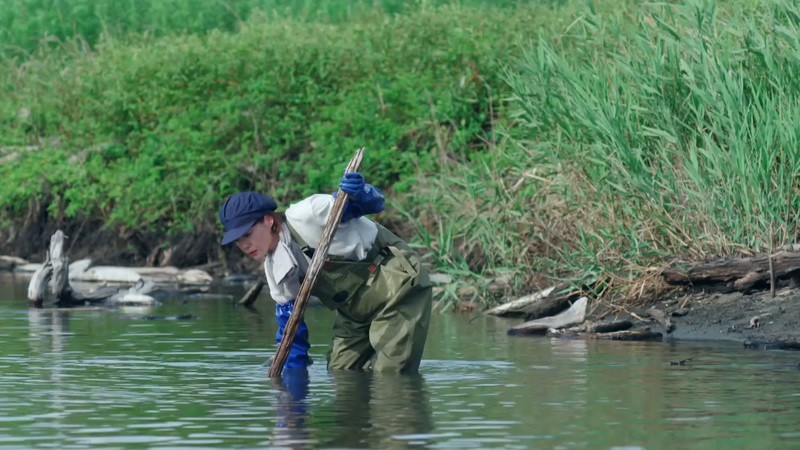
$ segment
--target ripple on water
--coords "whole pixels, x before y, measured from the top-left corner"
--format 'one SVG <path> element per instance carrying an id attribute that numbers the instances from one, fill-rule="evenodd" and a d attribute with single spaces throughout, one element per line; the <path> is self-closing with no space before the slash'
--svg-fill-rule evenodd
<path id="1" fill-rule="evenodd" d="M 199 447 L 240 447 L 295 446 L 345 448 L 593 448 L 627 450 L 646 448 L 689 448 L 696 443 L 732 438 L 748 449 L 790 447 L 800 440 L 796 425 L 800 420 L 800 372 L 788 370 L 797 356 L 714 348 L 506 338 L 495 322 L 460 323 L 457 315 L 437 315 L 434 320 L 448 323 L 448 327 L 432 327 L 428 354 L 437 356 L 423 361 L 421 379 L 410 383 L 355 376 L 350 382 L 327 372 L 322 364 L 312 365 L 306 395 L 284 392 L 266 378 L 264 360 L 274 352 L 274 326 L 269 313 L 262 318 L 227 304 L 204 303 L 202 315 L 194 304 L 167 303 L 158 316 L 192 313 L 203 318 L 190 324 L 109 320 L 110 315 L 71 315 L 54 327 L 49 316 L 30 319 L 23 300 L 21 309 L 0 316 L 5 352 L 0 359 L 0 447 L 86 448 L 97 447 L 168 449 Z M 310 311 L 306 321 L 313 330 L 330 329 L 331 315 Z M 692 367 L 671 368 L 668 362 L 684 354 L 701 354 Z M 313 349 L 316 361 L 324 361 L 325 335 L 317 331 Z"/>

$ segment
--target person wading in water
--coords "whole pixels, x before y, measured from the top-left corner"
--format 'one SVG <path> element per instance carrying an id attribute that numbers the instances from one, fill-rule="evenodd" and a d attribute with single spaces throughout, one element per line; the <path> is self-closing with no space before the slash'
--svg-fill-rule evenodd
<path id="1" fill-rule="evenodd" d="M 365 216 L 383 211 L 385 203 L 384 195 L 379 189 L 367 183 L 359 172 L 344 174 L 339 188 L 349 196 L 344 214 L 329 248 L 329 256 L 319 275 L 311 293 L 336 314 L 333 330 L 334 336 L 327 356 L 328 370 L 365 370 L 379 372 L 413 373 L 418 371 L 428 333 L 432 304 L 432 286 L 428 272 L 408 244 L 384 227 Z M 273 199 L 259 193 L 247 191 L 234 194 L 225 201 L 218 214 L 225 231 L 221 245 L 236 244 L 239 249 L 254 259 L 262 262 L 271 297 L 276 303 L 277 333 L 275 342 L 280 343 L 313 252 L 319 243 L 336 195 L 315 194 L 289 206 L 284 213 L 276 212 L 278 206 Z M 287 369 L 305 368 L 311 361 L 309 357 L 309 331 L 304 321 L 300 326 L 285 365 Z"/>

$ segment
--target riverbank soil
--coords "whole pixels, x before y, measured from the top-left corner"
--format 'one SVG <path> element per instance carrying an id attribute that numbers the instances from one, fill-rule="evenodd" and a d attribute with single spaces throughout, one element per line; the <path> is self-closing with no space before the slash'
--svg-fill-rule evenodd
<path id="1" fill-rule="evenodd" d="M 665 299 L 634 308 L 622 308 L 616 305 L 596 307 L 587 317 L 587 321 L 598 323 L 609 323 L 617 321 L 629 321 L 633 324 L 627 331 L 636 332 L 649 331 L 662 334 L 660 340 L 649 335 L 642 339 L 626 339 L 634 340 L 689 341 L 737 341 L 747 348 L 757 349 L 800 350 L 800 289 L 789 286 L 776 290 L 774 297 L 769 290 L 746 293 L 740 292 L 710 292 L 686 291 L 674 294 Z M 561 336 L 556 332 L 552 336 Z"/>
<path id="2" fill-rule="evenodd" d="M 800 350 L 800 289 L 793 287 L 786 287 L 776 291 L 774 298 L 769 291 L 759 291 L 747 294 L 739 292 L 725 293 L 696 293 L 658 303 L 671 312 L 685 307 L 685 315 L 670 317 L 675 327 L 671 333 L 665 335 L 665 339 L 685 340 L 733 340 L 742 342 L 745 346 L 755 348 Z"/>

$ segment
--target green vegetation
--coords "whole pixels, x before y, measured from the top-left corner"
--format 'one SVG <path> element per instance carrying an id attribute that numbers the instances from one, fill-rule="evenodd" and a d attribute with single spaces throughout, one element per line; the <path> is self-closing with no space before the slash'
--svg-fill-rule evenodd
<path id="1" fill-rule="evenodd" d="M 211 31 L 235 31 L 255 13 L 272 18 L 291 18 L 296 20 L 332 23 L 343 23 L 366 13 L 402 14 L 415 12 L 420 9 L 446 5 L 509 7 L 528 4 L 531 0 L 127 0 L 0 0 L 0 56 L 27 55 L 42 46 L 52 48 L 76 38 L 93 47 L 103 36 L 124 37 L 144 34 L 157 37 L 184 34 L 202 35 Z M 539 4 L 560 3 L 560 0 L 538 0 Z"/>
<path id="2" fill-rule="evenodd" d="M 341 26 L 254 15 L 235 33 L 213 32 L 206 37 L 190 36 L 109 40 L 90 50 L 76 44 L 19 64 L 8 64 L 2 85 L 10 101 L 0 106 L 1 140 L 11 145 L 31 145 L 45 138 L 48 151 L 29 154 L 16 165 L 2 168 L 7 183 L 0 187 L 0 208 L 14 215 L 24 213 L 30 197 L 54 195 L 50 212 L 71 219 L 100 216 L 108 226 L 138 227 L 144 231 L 186 231 L 214 221 L 213 212 L 223 197 L 239 189 L 266 189 L 284 202 L 312 192 L 330 191 L 356 147 L 369 147 L 370 180 L 403 192 L 414 170 L 435 171 L 434 150 L 443 133 L 462 156 L 471 151 L 490 119 L 491 86 L 501 84 L 499 55 L 508 55 L 516 38 L 541 21 L 532 10 L 516 15 L 496 9 L 449 7 L 393 17 L 380 12 L 366 13 Z"/>
<path id="3" fill-rule="evenodd" d="M 431 241 L 457 242 L 460 237 L 462 250 L 494 263 L 494 271 L 529 267 L 591 289 L 595 295 L 643 301 L 660 292 L 659 267 L 673 257 L 698 258 L 764 251 L 794 241 L 798 225 L 800 157 L 800 86 L 797 75 L 800 68 L 800 8 L 793 2 L 778 1 L 761 3 L 703 1 L 639 6 L 603 13 L 588 8 L 558 35 L 544 36 L 509 64 L 506 79 L 513 92 L 514 124 L 503 143 L 431 184 L 431 192 L 447 192 L 447 198 L 437 204 Z M 441 259 L 452 253 L 445 247 Z M 518 282 L 532 282 L 517 275 Z"/>
<path id="4" fill-rule="evenodd" d="M 155 3 L 133 2 L 138 13 L 112 17 L 105 2 L 73 1 L 70 20 L 86 28 L 85 43 L 63 29 L 51 32 L 65 40 L 58 47 L 44 46 L 26 56 L 7 51 L 0 73 L 0 88 L 8 101 L 0 103 L 0 153 L 19 153 L 13 164 L 0 164 L 0 216 L 6 224 L 17 223 L 36 198 L 61 220 L 101 219 L 109 227 L 134 227 L 151 233 L 179 233 L 214 227 L 216 207 L 224 196 L 240 189 L 268 190 L 283 203 L 312 192 L 329 191 L 355 148 L 366 145 L 368 178 L 390 192 L 391 209 L 382 218 L 415 236 L 435 267 L 487 291 L 496 277 L 509 276 L 507 294 L 530 289 L 545 277 L 566 279 L 604 298 L 643 300 L 659 292 L 658 267 L 675 256 L 693 258 L 765 250 L 794 240 L 798 221 L 800 85 L 800 8 L 794 1 L 641 3 L 543 5 L 539 2 L 503 2 L 504 8 L 482 6 L 479 2 L 365 2 L 349 9 L 331 4 L 320 10 L 310 1 L 293 10 L 265 0 L 237 2 L 235 18 L 210 13 L 224 3 L 208 3 L 193 16 L 190 0 L 172 0 L 170 21 L 156 21 Z M 28 23 L 3 11 L 0 18 L 20 48 L 28 48 L 48 22 Z M 18 0 L 14 3 L 42 7 L 46 1 Z M 446 291 L 445 300 L 457 299 L 456 284 Z M 81 15 L 74 8 L 83 4 L 94 12 Z M 22 151 L 28 145 L 42 146 L 41 151 Z"/>

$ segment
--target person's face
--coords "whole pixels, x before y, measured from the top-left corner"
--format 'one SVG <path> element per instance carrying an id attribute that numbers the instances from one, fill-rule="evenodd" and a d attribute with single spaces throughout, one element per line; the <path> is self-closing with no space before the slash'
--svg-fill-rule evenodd
<path id="1" fill-rule="evenodd" d="M 266 216 L 254 225 L 249 232 L 236 241 L 237 247 L 252 258 L 256 260 L 264 260 L 267 254 L 272 253 L 276 249 L 279 237 L 271 231 L 274 219 L 270 216 Z"/>

